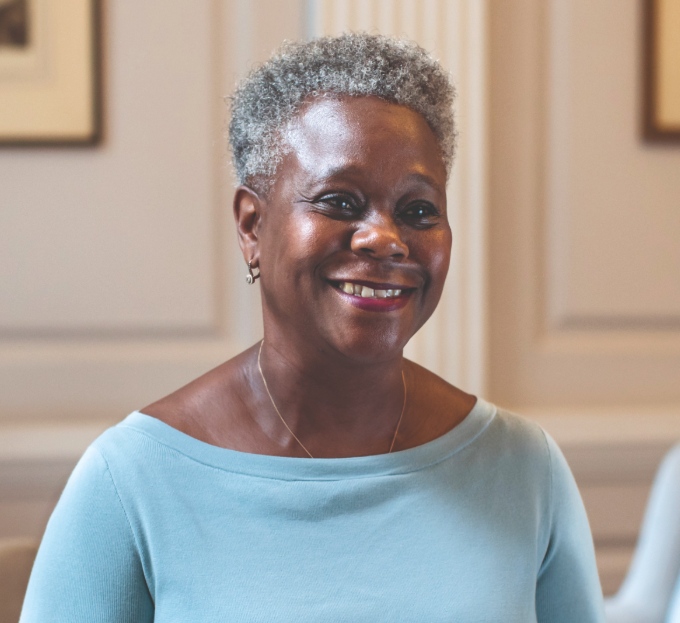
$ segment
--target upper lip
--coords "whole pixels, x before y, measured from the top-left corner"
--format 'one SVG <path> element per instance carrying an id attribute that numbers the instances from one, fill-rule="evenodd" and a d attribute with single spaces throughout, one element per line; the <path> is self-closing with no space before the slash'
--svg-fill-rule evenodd
<path id="1" fill-rule="evenodd" d="M 336 284 L 345 283 L 352 283 L 368 287 L 377 290 L 387 290 L 391 289 L 393 290 L 397 289 L 404 290 L 413 289 L 417 287 L 413 285 L 407 285 L 395 283 L 373 281 L 364 279 L 346 278 L 331 278 L 330 281 Z"/>

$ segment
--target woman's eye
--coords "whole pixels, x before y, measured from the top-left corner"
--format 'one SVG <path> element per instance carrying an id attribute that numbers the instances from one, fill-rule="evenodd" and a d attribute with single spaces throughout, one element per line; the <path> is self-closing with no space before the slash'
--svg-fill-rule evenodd
<path id="1" fill-rule="evenodd" d="M 355 214 L 360 209 L 356 202 L 351 198 L 346 196 L 326 196 L 328 197 L 323 197 L 317 201 L 318 204 L 325 207 L 330 210 L 347 214 Z"/>
<path id="2" fill-rule="evenodd" d="M 351 210 L 353 207 L 352 203 L 346 199 L 342 198 L 331 198 L 326 201 L 329 205 L 344 210 Z"/>
<path id="3" fill-rule="evenodd" d="M 415 225 L 425 226 L 432 225 L 436 222 L 439 212 L 432 204 L 426 203 L 419 203 L 410 205 L 400 212 L 400 216 L 403 221 Z"/>

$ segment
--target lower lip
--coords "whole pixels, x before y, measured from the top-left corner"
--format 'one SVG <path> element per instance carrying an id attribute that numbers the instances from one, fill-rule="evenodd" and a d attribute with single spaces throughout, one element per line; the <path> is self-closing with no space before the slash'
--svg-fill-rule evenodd
<path id="1" fill-rule="evenodd" d="M 385 312 L 397 310 L 403 308 L 407 303 L 413 291 L 408 291 L 396 297 L 384 298 L 372 298 L 353 295 L 347 293 L 335 287 L 336 292 L 348 301 L 352 305 L 366 311 Z"/>

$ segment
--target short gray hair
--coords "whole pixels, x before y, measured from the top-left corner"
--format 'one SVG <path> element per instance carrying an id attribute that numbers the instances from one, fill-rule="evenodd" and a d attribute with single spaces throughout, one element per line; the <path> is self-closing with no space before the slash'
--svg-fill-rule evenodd
<path id="1" fill-rule="evenodd" d="M 231 118 L 229 136 L 234 166 L 239 183 L 264 186 L 256 190 L 267 191 L 285 153 L 286 145 L 281 139 L 281 132 L 294 118 L 306 101 L 318 96 L 375 96 L 388 102 L 408 107 L 423 116 L 438 140 L 448 177 L 454 157 L 456 137 L 453 112 L 454 88 L 447 73 L 436 60 L 417 44 L 411 41 L 366 33 L 348 33 L 335 37 L 322 37 L 306 42 L 287 42 L 264 64 L 250 72 L 238 86 L 231 100 Z"/>

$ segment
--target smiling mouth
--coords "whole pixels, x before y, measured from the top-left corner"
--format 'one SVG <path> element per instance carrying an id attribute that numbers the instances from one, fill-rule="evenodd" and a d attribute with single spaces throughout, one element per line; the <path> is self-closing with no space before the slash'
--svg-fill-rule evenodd
<path id="1" fill-rule="evenodd" d="M 335 288 L 348 295 L 365 299 L 394 299 L 411 295 L 417 289 L 412 286 L 399 285 L 391 283 L 379 283 L 370 281 L 358 280 L 354 281 L 329 281 Z"/>
<path id="2" fill-rule="evenodd" d="M 387 289 L 372 288 L 368 286 L 352 282 L 339 282 L 336 287 L 348 294 L 364 298 L 383 299 L 400 297 L 404 289 L 391 288 Z"/>
<path id="3" fill-rule="evenodd" d="M 398 310 L 406 306 L 417 288 L 413 287 L 396 287 L 397 284 L 371 282 L 367 281 L 331 281 L 330 283 L 340 296 L 353 306 L 368 312 L 390 312 Z"/>

